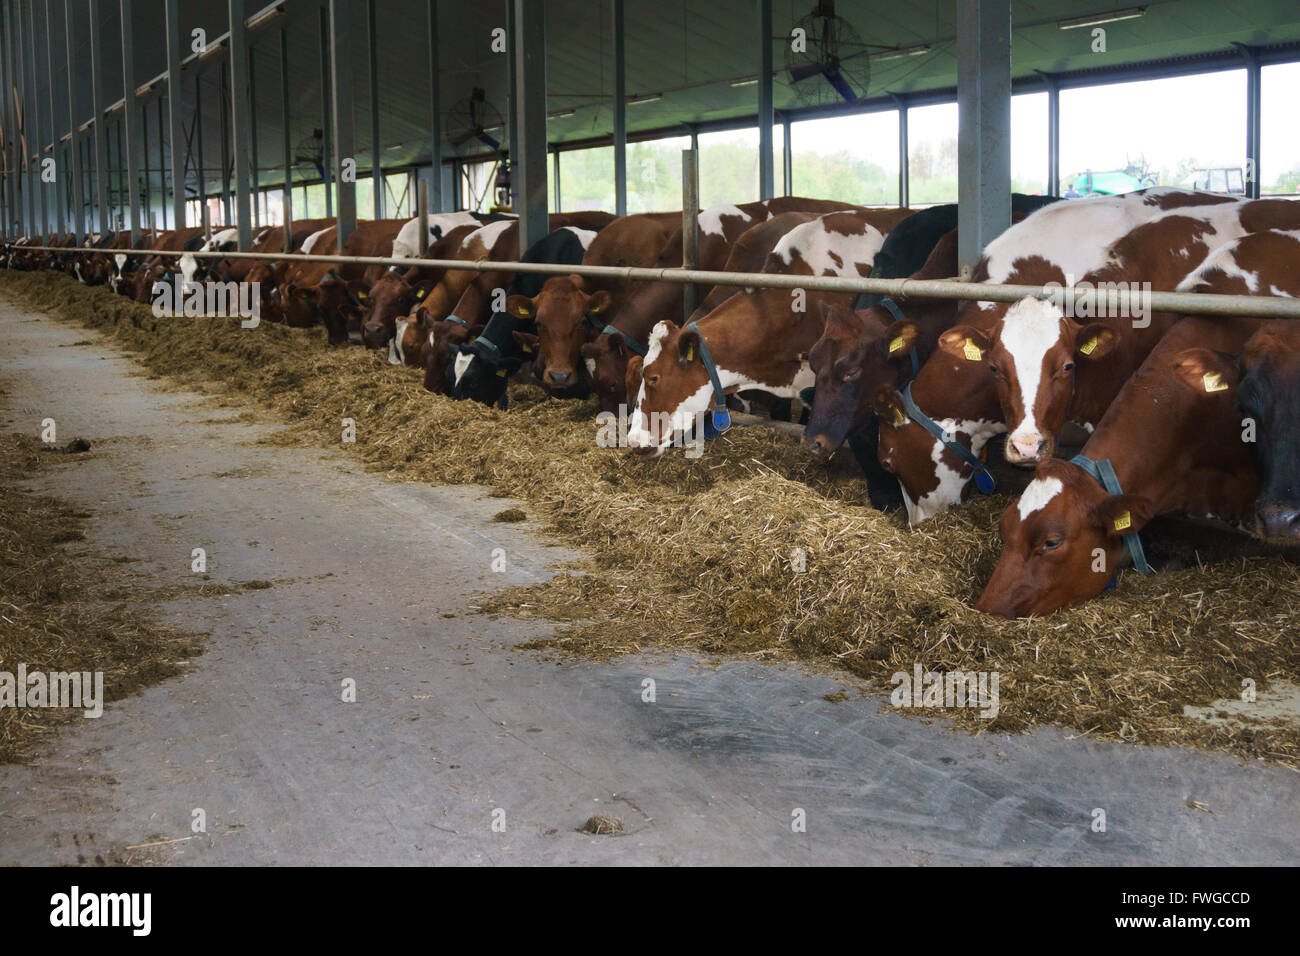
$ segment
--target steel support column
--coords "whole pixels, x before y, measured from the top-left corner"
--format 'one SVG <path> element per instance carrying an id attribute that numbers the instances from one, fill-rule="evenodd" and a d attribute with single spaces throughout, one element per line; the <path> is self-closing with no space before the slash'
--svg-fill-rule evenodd
<path id="1" fill-rule="evenodd" d="M 1010 0 L 962 0 L 957 5 L 958 98 L 959 266 L 962 277 L 969 276 L 985 245 L 1010 225 L 1010 45 L 1011 31 Z"/>
<path id="2" fill-rule="evenodd" d="M 349 0 L 330 0 L 329 9 L 335 168 L 338 214 L 337 247 L 341 255 L 347 240 L 356 227 L 355 162 L 355 148 L 351 33 Z M 351 163 L 351 175 L 344 176 L 344 167 Z"/>
<path id="3" fill-rule="evenodd" d="M 122 51 L 125 141 L 124 146 L 130 228 L 133 246 L 138 242 L 141 228 L 141 214 L 137 184 L 139 169 L 137 159 L 137 148 L 140 138 L 137 113 L 134 108 L 136 87 L 134 64 L 133 0 L 119 0 L 121 16 L 121 41 Z"/>
<path id="4" fill-rule="evenodd" d="M 682 269 L 697 269 L 699 262 L 699 180 L 698 149 L 694 144 L 696 135 L 692 129 L 692 148 L 682 151 L 682 216 L 683 249 Z M 683 287 L 683 323 L 692 315 L 696 307 L 696 293 L 694 285 L 688 284 Z"/>
<path id="5" fill-rule="evenodd" d="M 52 210 L 56 218 L 56 234 L 63 234 L 68 220 L 67 212 L 66 190 L 64 184 L 67 171 L 61 162 L 61 135 L 57 127 L 55 70 L 54 72 L 54 46 L 53 7 L 52 0 L 45 0 L 45 52 L 47 75 L 47 88 L 49 111 L 49 138 L 51 146 L 51 155 L 55 162 L 54 195 L 52 205 Z"/>
<path id="6" fill-rule="evenodd" d="M 430 207 L 432 211 L 443 212 L 447 210 L 447 199 L 442 188 L 442 140 L 440 104 L 438 0 L 429 0 L 427 17 L 429 62 L 431 164 L 430 169 Z"/>
<path id="7" fill-rule="evenodd" d="M 16 237 L 25 234 L 25 227 L 21 220 L 21 141 L 18 128 L 18 105 L 14 95 L 14 36 L 15 24 L 11 2 L 4 0 L 0 5 L 4 17 L 3 66 L 3 88 L 0 92 L 0 99 L 4 104 L 4 125 L 6 180 L 6 216 L 4 234 L 9 237 Z"/>
<path id="8" fill-rule="evenodd" d="M 516 211 L 519 215 L 519 248 L 521 253 L 546 236 L 549 230 L 546 163 L 547 153 L 545 5 L 527 0 L 512 0 L 515 31 L 512 42 L 516 67 L 516 83 L 514 95 L 516 121 L 514 132 L 518 140 L 512 143 L 513 181 L 519 200 Z"/>
<path id="9" fill-rule="evenodd" d="M 108 195 L 109 173 L 107 131 L 107 120 L 104 113 L 102 98 L 103 72 L 103 55 L 100 32 L 97 28 L 100 22 L 100 0 L 88 0 L 91 61 L 90 68 L 92 93 L 95 183 L 97 219 L 101 235 L 107 233 L 112 226 Z"/>
<path id="10" fill-rule="evenodd" d="M 792 124 L 788 116 L 782 118 L 783 128 L 783 194 L 788 197 L 794 195 L 792 185 Z"/>
<path id="11" fill-rule="evenodd" d="M 223 225 L 230 226 L 233 220 L 231 208 L 230 151 L 230 112 L 228 108 L 230 99 L 228 77 L 228 65 L 223 57 L 221 64 L 219 94 L 219 109 L 221 138 L 220 150 L 223 218 Z"/>
<path id="12" fill-rule="evenodd" d="M 28 69 L 30 80 L 31 99 L 32 139 L 30 146 L 34 155 L 34 184 L 39 200 L 38 234 L 43 237 L 48 235 L 50 227 L 49 205 L 50 197 L 43 177 L 44 141 L 44 129 L 41 117 L 40 99 L 36 92 L 38 71 L 37 64 L 37 27 L 36 18 L 37 0 L 29 0 L 29 56 Z"/>
<path id="13" fill-rule="evenodd" d="M 250 181 L 253 228 L 261 229 L 261 220 L 260 162 L 258 143 L 258 101 L 256 93 L 256 81 L 255 60 L 252 40 L 248 44 L 247 59 L 248 113 L 250 168 Z"/>
<path id="14" fill-rule="evenodd" d="M 181 64 L 183 57 L 181 42 L 181 30 L 179 12 L 179 0 L 166 0 L 165 11 L 167 79 L 168 99 L 168 125 L 170 148 L 170 171 L 173 193 L 172 209 L 175 228 L 182 228 L 186 222 L 183 156 L 179 146 L 183 139 L 182 129 Z"/>
<path id="15" fill-rule="evenodd" d="M 624 0 L 611 0 L 613 55 L 613 136 L 615 191 L 615 211 L 617 216 L 625 216 L 627 212 L 627 176 L 626 153 L 627 144 L 626 133 L 625 34 Z"/>
<path id="16" fill-rule="evenodd" d="M 376 0 L 367 0 L 369 89 L 370 111 L 370 136 L 371 144 L 373 192 L 373 218 L 377 220 L 384 218 L 385 199 L 382 166 L 382 146 L 380 140 L 378 47 L 376 9 Z"/>
<path id="17" fill-rule="evenodd" d="M 231 89 L 230 103 L 232 140 L 232 157 L 234 169 L 236 204 L 234 225 L 238 228 L 238 251 L 246 251 L 250 248 L 252 235 L 250 212 L 249 166 L 249 147 L 251 135 L 248 106 L 243 94 L 247 87 L 248 52 L 244 0 L 228 0 L 230 47 L 229 53 Z"/>
<path id="18" fill-rule="evenodd" d="M 208 225 L 206 178 L 203 142 L 202 77 L 196 69 L 194 80 L 195 97 L 194 102 L 194 143 L 193 148 L 194 164 L 197 180 L 197 192 L 199 204 L 199 225 Z"/>
<path id="19" fill-rule="evenodd" d="M 1244 184 L 1247 197 L 1254 199 L 1260 197 L 1261 108 L 1261 66 L 1258 48 L 1237 44 L 1246 61 L 1246 171 L 1247 177 Z"/>
<path id="20" fill-rule="evenodd" d="M 908 113 L 908 102 L 906 97 L 901 95 L 894 95 L 893 98 L 898 108 L 898 126 L 899 172 L 898 205 L 907 208 L 910 204 L 910 168 L 909 155 L 910 151 Z"/>
<path id="21" fill-rule="evenodd" d="M 282 195 L 282 204 L 285 224 L 289 223 L 292 206 L 293 166 L 293 154 L 291 136 L 291 128 L 287 29 L 282 26 L 279 32 L 280 70 L 280 87 L 283 141 L 283 169 L 284 179 Z"/>
<path id="22" fill-rule="evenodd" d="M 79 244 L 85 232 L 84 223 L 84 204 L 80 145 L 77 118 L 79 114 L 73 65 L 73 23 L 72 0 L 64 0 L 64 37 L 65 71 L 67 76 L 69 129 L 72 136 L 71 144 L 72 186 L 72 207 L 69 218 L 69 227 L 75 238 L 75 244 Z"/>
<path id="23" fill-rule="evenodd" d="M 553 153 L 553 185 L 555 195 L 554 206 L 555 212 L 558 213 L 562 211 L 562 195 L 560 161 L 560 150 L 556 149 Z"/>
<path id="24" fill-rule="evenodd" d="M 1047 144 L 1048 156 L 1047 179 L 1047 195 L 1060 196 L 1060 165 L 1059 161 L 1060 139 L 1059 81 L 1051 74 L 1038 71 L 1044 83 L 1048 98 L 1048 139 Z"/>
<path id="25" fill-rule="evenodd" d="M 759 200 L 768 200 L 775 197 L 774 175 L 774 147 L 773 138 L 774 108 L 773 103 L 772 0 L 756 0 L 758 27 L 758 110 L 759 152 L 758 162 L 759 176 Z"/>
<path id="26" fill-rule="evenodd" d="M 332 110 L 330 93 L 331 85 L 330 17 L 328 9 L 322 5 L 319 11 L 319 32 L 320 44 L 322 123 L 322 183 L 325 200 L 325 217 L 334 216 L 332 161 Z M 304 218 L 310 218 L 304 201 Z"/>

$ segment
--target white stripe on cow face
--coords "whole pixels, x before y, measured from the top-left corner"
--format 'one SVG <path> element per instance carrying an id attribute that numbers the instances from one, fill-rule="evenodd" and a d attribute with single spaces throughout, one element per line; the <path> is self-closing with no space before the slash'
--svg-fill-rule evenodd
<path id="1" fill-rule="evenodd" d="M 402 344 L 404 333 L 409 323 L 408 319 L 400 318 L 396 321 L 396 334 L 393 340 L 390 341 L 390 351 L 389 360 L 390 364 L 401 365 L 405 364 L 405 359 Z"/>
<path id="2" fill-rule="evenodd" d="M 453 371 L 454 373 L 454 387 L 459 386 L 462 379 L 467 372 L 474 358 L 473 354 L 458 353 L 454 361 Z"/>
<path id="3" fill-rule="evenodd" d="M 1038 445 L 1042 438 L 1033 412 L 1042 377 L 1044 359 L 1047 353 L 1061 338 L 1062 311 L 1049 302 L 1034 298 L 1025 298 L 1011 307 L 1005 315 L 999 340 L 1010 356 L 1025 417 L 1014 425 L 1009 441 L 1022 448 L 1031 456 L 1037 455 Z"/>
<path id="4" fill-rule="evenodd" d="M 1063 487 L 1062 481 L 1054 476 L 1044 478 L 1036 478 L 1026 487 L 1017 504 L 1020 519 L 1024 521 L 1032 513 L 1043 509 L 1062 491 Z"/>
<path id="5" fill-rule="evenodd" d="M 188 285 L 192 282 L 198 266 L 196 259 L 192 255 L 186 254 L 180 257 L 179 266 L 183 279 L 184 283 Z"/>

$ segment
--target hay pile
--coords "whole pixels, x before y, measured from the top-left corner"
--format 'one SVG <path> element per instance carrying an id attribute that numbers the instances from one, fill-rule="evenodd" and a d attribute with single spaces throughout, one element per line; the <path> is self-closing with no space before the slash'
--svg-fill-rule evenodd
<path id="1" fill-rule="evenodd" d="M 1001 713 L 991 722 L 972 709 L 935 711 L 974 731 L 1014 732 L 1045 723 L 1104 739 L 1208 746 L 1300 767 L 1300 729 L 1293 723 L 1207 724 L 1182 717 L 1182 706 L 1239 697 L 1244 677 L 1261 687 L 1300 672 L 1300 569 L 1275 558 L 1245 558 L 1143 578 L 1127 572 L 1104 598 L 1044 620 L 1001 622 L 969 609 L 997 559 L 997 518 L 1008 499 L 981 500 L 909 532 L 901 515 L 872 511 L 862 481 L 833 479 L 788 437 L 764 428 L 732 429 L 696 461 L 675 452 L 653 461 L 595 445 L 594 404 L 550 401 L 536 388 L 513 386 L 508 413 L 427 394 L 412 371 L 388 366 L 380 353 L 326 349 L 323 336 L 266 325 L 249 332 L 228 321 L 153 318 L 147 309 L 56 276 L 7 275 L 0 288 L 74 320 L 100 327 L 140 355 L 151 370 L 191 386 L 211 387 L 265 407 L 290 424 L 278 442 L 337 445 L 373 468 L 406 479 L 487 485 L 503 496 L 517 497 L 565 543 L 582 545 L 592 557 L 549 583 L 502 592 L 479 603 L 485 610 L 569 622 L 534 647 L 605 657 L 655 647 L 806 661 L 846 669 L 887 690 L 896 671 L 998 671 Z M 340 445 L 341 419 L 356 420 L 356 444 Z M 801 548 L 806 571 L 793 570 Z"/>
<path id="2" fill-rule="evenodd" d="M 138 595 L 125 594 L 114 600 L 104 592 L 103 581 L 112 575 L 107 558 L 68 549 L 83 539 L 87 516 L 54 499 L 19 491 L 14 485 L 51 459 L 41 453 L 38 441 L 28 436 L 0 435 L 0 671 L 16 674 L 20 663 L 29 672 L 104 671 L 104 697 L 109 701 L 124 697 L 139 687 L 162 679 L 180 670 L 178 662 L 198 652 L 195 638 L 149 621 L 138 611 Z M 0 707 L 0 763 L 26 759 L 41 736 L 63 721 L 82 718 L 81 710 Z"/>

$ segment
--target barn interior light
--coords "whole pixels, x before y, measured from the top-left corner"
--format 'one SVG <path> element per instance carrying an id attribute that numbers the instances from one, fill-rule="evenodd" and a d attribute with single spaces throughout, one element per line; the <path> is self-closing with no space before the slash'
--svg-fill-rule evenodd
<path id="1" fill-rule="evenodd" d="M 547 114 L 550 119 L 562 118 L 572 116 L 576 114 L 576 109 L 571 108 L 552 112 Z"/>
<path id="2" fill-rule="evenodd" d="M 876 52 L 870 54 L 870 59 L 881 60 L 885 60 L 910 56 L 922 55 L 930 52 L 932 48 L 927 44 L 915 45 L 917 46 L 904 47 Z"/>
<path id="3" fill-rule="evenodd" d="M 135 96 L 138 98 L 149 95 L 154 89 L 154 82 L 148 82 L 137 87 L 135 91 Z"/>
<path id="4" fill-rule="evenodd" d="M 736 88 L 748 86 L 757 84 L 758 80 L 758 76 L 752 76 L 735 80 L 730 83 L 731 87 Z"/>
<path id="5" fill-rule="evenodd" d="M 1088 27 L 1140 18 L 1146 14 L 1146 7 L 1133 7 L 1096 13 L 1058 21 L 1059 28 L 1064 30 Z"/>
<path id="6" fill-rule="evenodd" d="M 627 101 L 627 105 L 639 105 L 660 100 L 664 97 L 662 93 L 654 93 L 631 97 Z"/>
<path id="7" fill-rule="evenodd" d="M 220 52 L 225 48 L 226 42 L 226 38 L 223 37 L 206 46 L 204 50 L 200 53 L 199 58 L 202 59 L 212 56 Z"/>
<path id="8" fill-rule="evenodd" d="M 283 0 L 277 2 L 262 9 L 246 20 L 245 25 L 247 29 L 256 29 L 286 14 Z"/>

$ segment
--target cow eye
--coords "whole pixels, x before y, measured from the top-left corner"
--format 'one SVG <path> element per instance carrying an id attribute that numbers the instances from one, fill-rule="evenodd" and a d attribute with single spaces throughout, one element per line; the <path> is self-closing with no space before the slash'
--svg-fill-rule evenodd
<path id="1" fill-rule="evenodd" d="M 659 381 L 659 375 L 650 375 L 645 380 L 646 385 L 652 387 L 657 385 Z"/>
<path id="2" fill-rule="evenodd" d="M 1075 368 L 1075 364 L 1073 361 L 1069 361 L 1062 366 L 1062 370 L 1066 372 L 1073 371 Z"/>
<path id="3" fill-rule="evenodd" d="M 892 458 L 887 457 L 880 460 L 881 467 L 888 473 L 892 474 L 896 474 L 896 467 Z"/>
<path id="4" fill-rule="evenodd" d="M 862 369 L 855 367 L 844 372 L 841 377 L 843 382 L 850 382 L 861 378 L 862 373 Z"/>
<path id="5" fill-rule="evenodd" d="M 1044 539 L 1040 547 L 1040 551 L 1044 553 L 1058 549 L 1064 543 L 1064 537 L 1057 535 Z"/>
<path id="6" fill-rule="evenodd" d="M 995 364 L 990 364 L 989 367 L 990 372 L 995 376 L 999 376 L 1000 372 L 999 367 Z"/>

